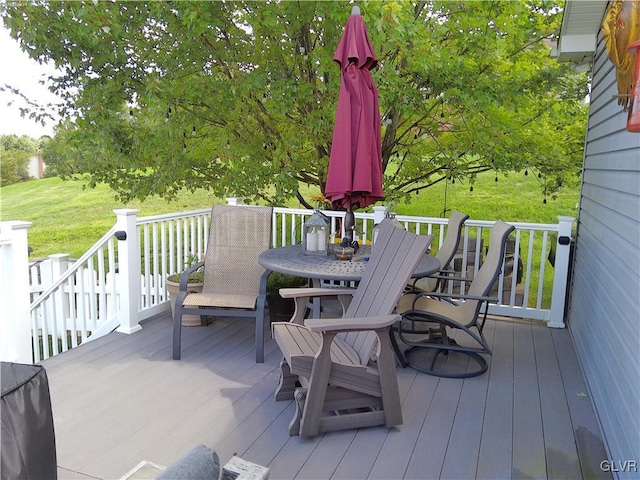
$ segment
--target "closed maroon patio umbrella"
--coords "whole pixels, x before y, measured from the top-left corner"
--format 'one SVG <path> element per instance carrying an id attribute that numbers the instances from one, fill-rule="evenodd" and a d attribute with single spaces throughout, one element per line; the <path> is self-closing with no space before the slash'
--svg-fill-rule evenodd
<path id="1" fill-rule="evenodd" d="M 378 92 L 370 71 L 377 65 L 377 58 L 358 7 L 354 7 L 345 27 L 344 32 L 333 58 L 339 64 L 341 71 L 341 82 L 329 165 L 324 195 L 331 201 L 334 208 L 346 209 L 345 224 L 345 238 L 351 243 L 354 223 L 353 209 L 366 207 L 383 198 L 382 182 L 380 116 L 378 104 Z"/>

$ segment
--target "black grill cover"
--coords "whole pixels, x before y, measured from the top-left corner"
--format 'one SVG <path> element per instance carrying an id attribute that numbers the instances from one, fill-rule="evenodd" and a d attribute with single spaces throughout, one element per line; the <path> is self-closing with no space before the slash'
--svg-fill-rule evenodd
<path id="1" fill-rule="evenodd" d="M 1 403 L 0 407 L 1 415 L 1 446 L 0 471 L 2 479 L 11 480 L 23 479 L 36 480 L 48 480 L 57 478 L 55 439 L 52 413 L 47 376 L 43 366 L 0 362 Z"/>

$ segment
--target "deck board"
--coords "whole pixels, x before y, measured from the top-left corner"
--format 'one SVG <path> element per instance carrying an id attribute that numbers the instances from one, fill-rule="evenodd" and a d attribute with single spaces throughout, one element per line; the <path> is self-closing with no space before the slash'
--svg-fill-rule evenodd
<path id="1" fill-rule="evenodd" d="M 551 332 L 559 364 L 578 449 L 579 459 L 584 476 L 593 479 L 610 478 L 610 474 L 604 473 L 600 467 L 600 461 L 608 457 L 602 439 L 600 430 L 577 357 L 573 344 L 569 335 L 563 335 L 564 331 L 558 330 L 552 330 Z"/>
<path id="2" fill-rule="evenodd" d="M 513 438 L 513 334 L 514 323 L 509 322 L 495 322 L 494 326 L 495 330 L 492 347 L 493 353 L 490 368 L 488 372 L 488 387 L 477 472 L 477 478 L 495 479 L 502 478 L 510 478 L 511 474 Z"/>
<path id="3" fill-rule="evenodd" d="M 533 335 L 537 361 L 541 407 L 545 441 L 547 472 L 549 478 L 579 478 L 582 474 L 579 463 L 576 442 L 572 426 L 562 379 L 551 335 L 550 329 L 542 328 L 533 328 Z"/>
<path id="4" fill-rule="evenodd" d="M 131 335 L 115 333 L 43 362 L 49 378 L 55 426 L 60 480 L 84 478 L 117 479 L 143 460 L 167 466 L 199 443 L 215 448 L 224 464 L 234 454 L 271 468 L 271 479 L 303 479 L 534 478 L 581 478 L 583 470 L 598 478 L 611 478 L 595 470 L 605 453 L 568 330 L 551 330 L 539 323 L 488 320 L 485 332 L 494 352 L 487 375 L 461 380 L 431 377 L 408 368 L 398 370 L 404 425 L 391 429 L 377 427 L 327 433 L 311 439 L 287 436 L 288 425 L 295 409 L 292 401 L 273 401 L 281 356 L 273 339 L 265 343 L 265 364 L 255 364 L 252 320 L 221 318 L 206 327 L 183 328 L 182 360 L 171 359 L 171 319 L 165 314 L 143 323 L 143 330 Z"/>
<path id="5" fill-rule="evenodd" d="M 540 479 L 547 478 L 544 445 L 544 438 L 542 422 L 538 380 L 536 372 L 535 354 L 531 325 L 524 325 L 520 328 L 514 329 L 514 423 L 513 427 L 514 431 L 513 464 L 512 471 L 513 478 L 524 479 Z"/>

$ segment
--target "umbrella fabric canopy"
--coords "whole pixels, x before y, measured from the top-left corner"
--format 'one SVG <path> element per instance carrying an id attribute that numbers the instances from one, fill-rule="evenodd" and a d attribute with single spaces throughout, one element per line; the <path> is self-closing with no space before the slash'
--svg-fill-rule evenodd
<path id="1" fill-rule="evenodd" d="M 377 63 L 377 58 L 370 41 L 361 14 L 352 12 L 345 26 L 344 32 L 333 58 L 341 67 L 341 81 L 325 194 L 335 208 L 346 208 L 349 213 L 354 208 L 363 208 L 383 198 L 382 183 L 380 117 L 378 105 L 378 93 L 370 71 Z"/>

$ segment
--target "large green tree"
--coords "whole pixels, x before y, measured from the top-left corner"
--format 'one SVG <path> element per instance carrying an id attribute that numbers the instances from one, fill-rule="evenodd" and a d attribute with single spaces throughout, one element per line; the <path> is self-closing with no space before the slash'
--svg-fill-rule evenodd
<path id="1" fill-rule="evenodd" d="M 157 194 L 170 197 L 180 189 L 209 188 L 220 196 L 235 195 L 277 204 L 296 195 L 305 206 L 310 203 L 297 190 L 304 183 L 324 188 L 340 80 L 339 71 L 332 58 L 352 5 L 347 2 L 272 1 L 268 2 L 116 2 L 97 0 L 86 2 L 6 2 L 0 5 L 0 16 L 33 58 L 53 61 L 63 72 L 53 83 L 65 101 L 61 114 L 75 121 L 58 130 L 57 141 L 64 146 L 68 172 L 88 172 L 93 183 L 106 182 L 124 199 Z M 480 172 L 528 169 L 541 173 L 546 189 L 553 189 L 580 171 L 588 79 L 550 58 L 550 45 L 560 27 L 561 13 L 556 1 L 458 1 L 362 2 L 362 12 L 380 61 L 373 75 L 379 88 L 382 119 L 384 186 L 388 199 L 403 197 L 445 179 L 470 179 Z"/>

